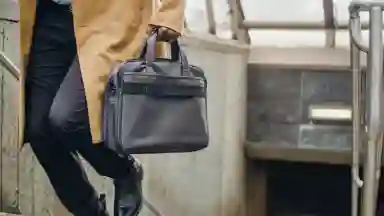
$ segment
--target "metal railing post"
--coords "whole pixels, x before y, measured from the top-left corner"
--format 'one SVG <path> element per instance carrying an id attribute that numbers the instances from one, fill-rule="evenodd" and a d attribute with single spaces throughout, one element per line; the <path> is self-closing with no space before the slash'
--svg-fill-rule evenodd
<path id="1" fill-rule="evenodd" d="M 20 76 L 20 71 L 14 63 L 6 56 L 4 52 L 0 51 L 0 65 L 2 65 L 9 71 L 18 81 Z"/>
<path id="2" fill-rule="evenodd" d="M 369 10 L 370 14 L 370 30 L 369 47 L 367 63 L 368 63 L 368 69 L 367 77 L 369 92 L 368 115 L 367 124 L 368 128 L 367 139 L 367 153 L 364 170 L 364 180 L 365 184 L 363 188 L 363 198 L 362 215 L 367 216 L 374 216 L 376 211 L 376 185 L 379 183 L 376 174 L 378 164 L 377 163 L 377 147 L 380 145 L 382 129 L 381 116 L 381 102 L 383 71 L 383 50 L 382 35 L 383 37 L 382 28 L 382 8 L 379 6 L 374 6 Z"/>
<path id="3" fill-rule="evenodd" d="M 357 46 L 351 40 L 350 44 L 351 54 L 350 58 L 351 60 L 351 68 L 353 75 L 353 129 L 352 158 L 352 168 L 351 172 L 352 176 L 352 201 L 351 199 L 352 207 L 352 216 L 358 216 L 359 194 L 359 189 L 363 186 L 363 182 L 360 178 L 359 170 L 360 168 L 360 154 L 361 146 L 362 138 L 361 140 L 362 128 L 362 98 L 362 78 L 363 74 L 361 68 L 360 62 L 361 60 L 360 58 L 361 52 Z M 358 36 L 360 41 L 360 34 L 361 30 L 360 23 L 360 18 L 356 16 L 356 21 L 349 27 L 355 29 L 356 32 L 359 32 Z"/>
<path id="4" fill-rule="evenodd" d="M 381 166 L 383 125 L 382 121 L 383 113 L 382 101 L 383 87 L 383 38 L 383 29 L 382 22 L 383 16 L 384 2 L 371 1 L 373 2 L 352 2 L 349 8 L 350 18 L 351 53 L 351 68 L 353 72 L 353 105 L 354 109 L 353 132 L 353 154 L 352 175 L 353 179 L 352 194 L 352 215 L 357 216 L 360 212 L 362 216 L 375 216 L 376 212 L 376 206 L 380 175 Z M 369 23 L 369 45 L 367 46 L 362 43 L 360 35 L 361 31 L 359 11 L 368 11 L 370 16 Z M 365 148 L 364 179 L 362 199 L 362 208 L 359 213 L 358 200 L 359 186 L 363 183 L 359 178 L 359 164 L 360 149 L 363 143 Z M 362 89 L 362 73 L 360 67 L 360 51 L 367 52 L 367 63 L 366 82 L 365 89 Z M 366 96 L 365 107 L 361 105 L 362 94 Z M 362 133 L 362 119 L 366 129 L 363 137 L 361 137 Z"/>

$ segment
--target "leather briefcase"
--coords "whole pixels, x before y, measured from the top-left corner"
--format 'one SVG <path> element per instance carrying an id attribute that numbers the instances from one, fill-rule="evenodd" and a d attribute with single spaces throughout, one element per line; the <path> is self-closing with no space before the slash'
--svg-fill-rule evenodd
<path id="1" fill-rule="evenodd" d="M 121 155 L 135 154 L 191 152 L 203 149 L 208 146 L 209 138 L 207 115 L 207 81 L 202 70 L 198 67 L 189 65 L 186 56 L 180 47 L 177 41 L 171 43 L 171 59 L 156 58 L 156 35 L 152 35 L 147 41 L 139 58 L 126 61 L 119 65 L 111 75 L 105 91 L 103 133 L 105 145 Z"/>

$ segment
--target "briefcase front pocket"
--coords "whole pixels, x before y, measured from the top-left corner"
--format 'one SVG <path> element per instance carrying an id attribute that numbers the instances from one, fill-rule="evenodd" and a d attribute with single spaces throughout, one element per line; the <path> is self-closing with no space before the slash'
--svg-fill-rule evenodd
<path id="1" fill-rule="evenodd" d="M 118 108 L 119 112 L 116 117 L 117 138 L 118 144 L 125 153 L 135 154 L 144 153 L 164 153 L 197 151 L 206 148 L 208 144 L 208 132 L 206 118 L 206 100 L 202 97 L 160 97 L 136 94 L 126 94 L 121 96 L 121 100 Z"/>

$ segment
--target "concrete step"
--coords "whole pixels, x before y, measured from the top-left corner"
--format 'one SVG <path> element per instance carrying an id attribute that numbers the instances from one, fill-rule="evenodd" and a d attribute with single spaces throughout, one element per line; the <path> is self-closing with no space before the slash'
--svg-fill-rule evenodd
<path id="1" fill-rule="evenodd" d="M 0 212 L 0 216 L 21 216 L 23 215 L 19 215 L 8 213 Z"/>

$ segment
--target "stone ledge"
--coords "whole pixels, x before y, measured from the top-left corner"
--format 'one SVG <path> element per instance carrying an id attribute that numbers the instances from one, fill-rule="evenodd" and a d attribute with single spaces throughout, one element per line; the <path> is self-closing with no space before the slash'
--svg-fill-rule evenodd
<path id="1" fill-rule="evenodd" d="M 7 213 L 0 212 L 0 216 L 21 216 L 23 215 L 19 215 Z"/>
<path id="2" fill-rule="evenodd" d="M 10 0 L 0 0 L 0 20 L 7 20 L 15 22 L 19 21 L 19 11 L 18 1 Z"/>

